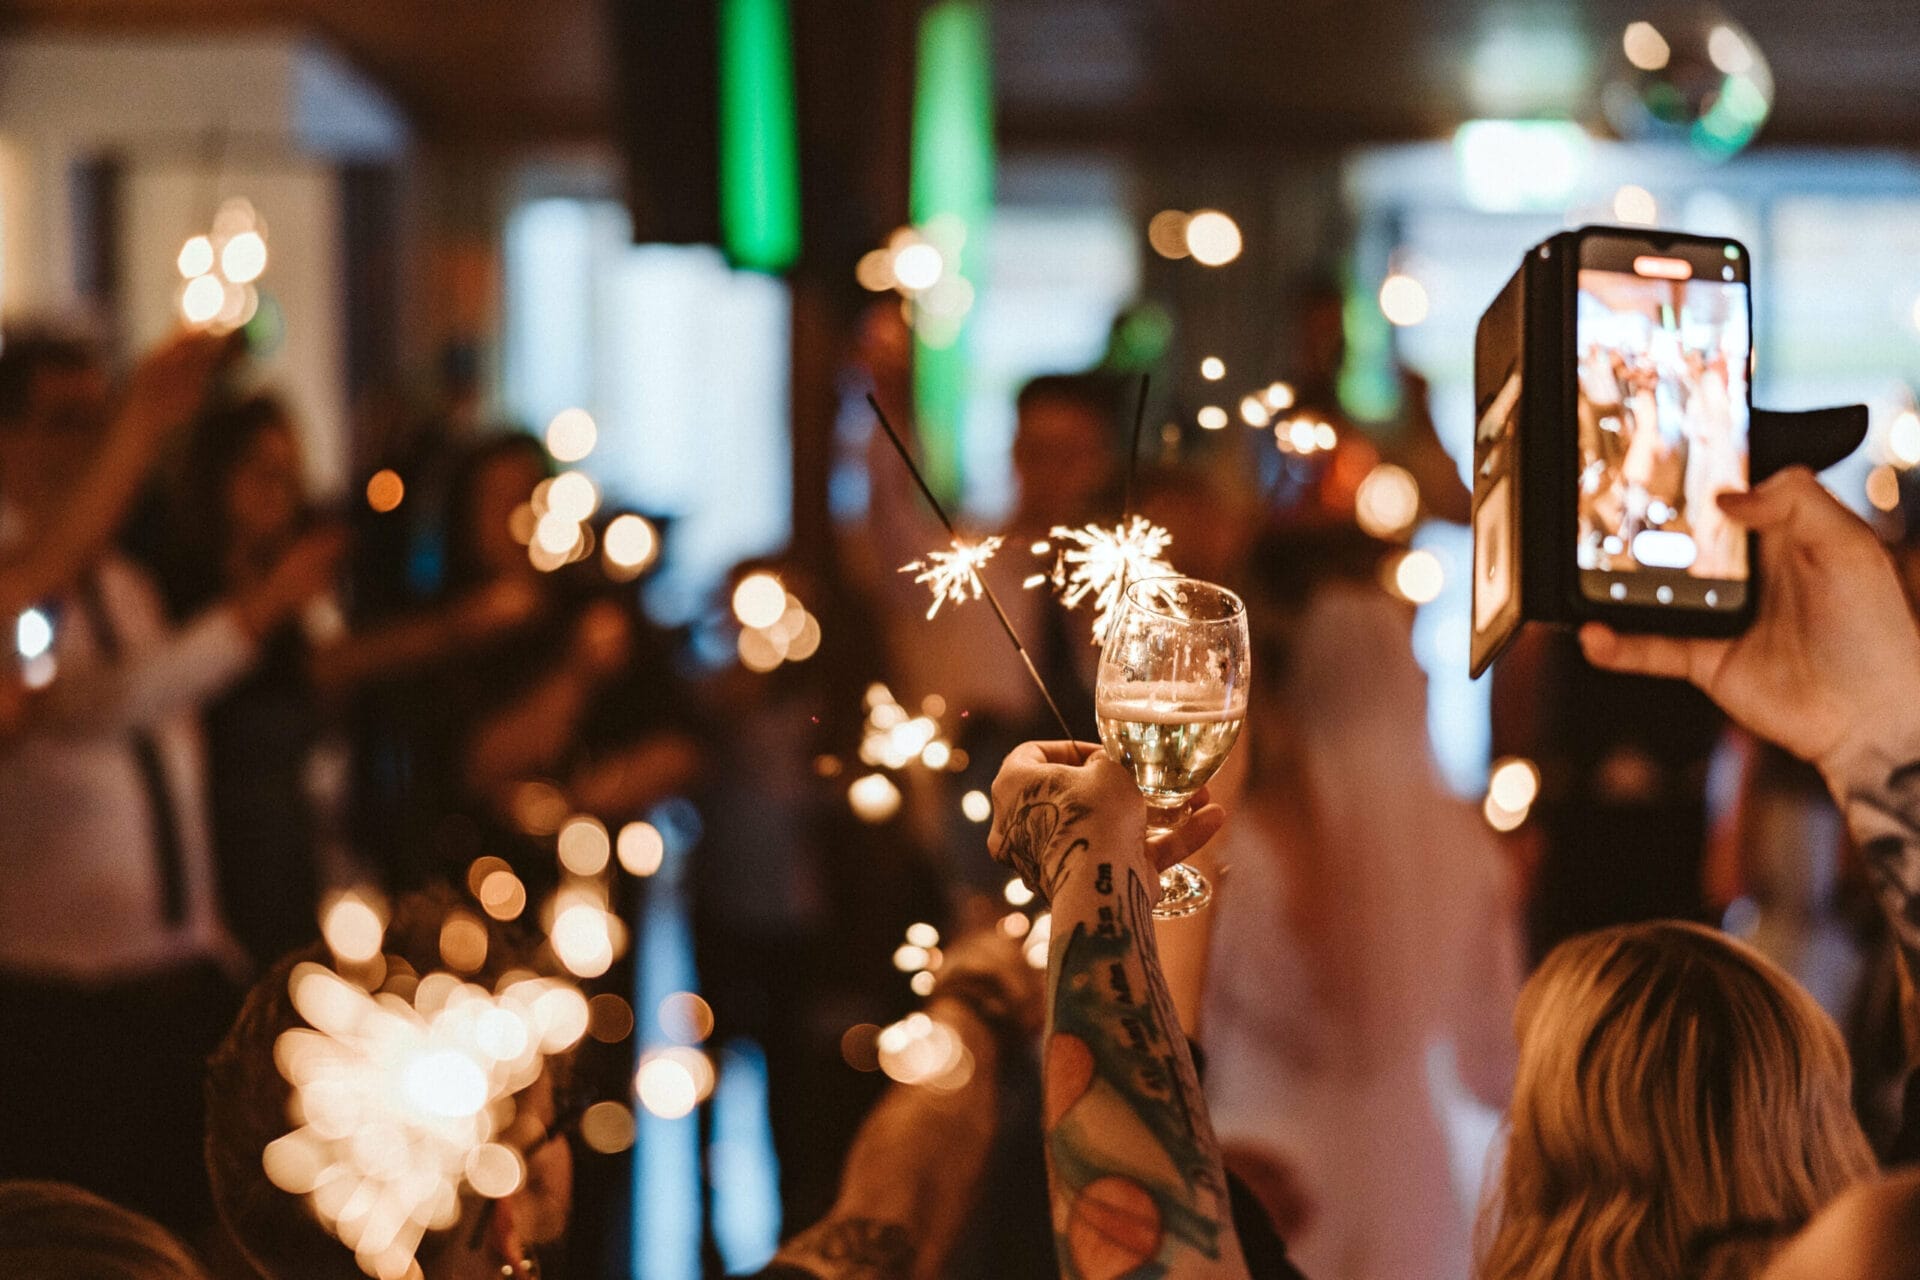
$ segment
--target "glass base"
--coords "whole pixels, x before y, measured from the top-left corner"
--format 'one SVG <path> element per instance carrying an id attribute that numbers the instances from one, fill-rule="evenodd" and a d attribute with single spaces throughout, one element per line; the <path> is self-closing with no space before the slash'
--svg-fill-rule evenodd
<path id="1" fill-rule="evenodd" d="M 1177 863 L 1160 873 L 1161 897 L 1151 910 L 1156 918 L 1181 918 L 1197 913 L 1209 904 L 1213 895 L 1212 886 L 1205 876 L 1189 864 Z"/>

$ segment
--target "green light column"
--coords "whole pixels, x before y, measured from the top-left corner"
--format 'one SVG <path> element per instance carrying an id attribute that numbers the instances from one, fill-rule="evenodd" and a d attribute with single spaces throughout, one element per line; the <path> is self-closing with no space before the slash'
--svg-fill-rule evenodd
<path id="1" fill-rule="evenodd" d="M 787 0 L 722 0 L 719 12 L 720 99 L 718 112 L 720 217 L 725 251 L 735 266 L 770 272 L 783 272 L 797 259 L 801 244 L 793 51 Z"/>
<path id="2" fill-rule="evenodd" d="M 937 0 L 921 18 L 911 143 L 910 217 L 922 229 L 937 219 L 961 232 L 956 270 L 975 290 L 976 310 L 986 255 L 984 241 L 994 204 L 994 149 L 991 51 L 986 6 L 981 0 Z M 955 331 L 941 332 L 933 343 L 923 334 L 916 339 L 915 366 L 916 423 L 922 441 L 927 479 L 946 502 L 957 500 L 963 483 L 962 446 L 969 370 L 969 322 L 963 321 Z"/>

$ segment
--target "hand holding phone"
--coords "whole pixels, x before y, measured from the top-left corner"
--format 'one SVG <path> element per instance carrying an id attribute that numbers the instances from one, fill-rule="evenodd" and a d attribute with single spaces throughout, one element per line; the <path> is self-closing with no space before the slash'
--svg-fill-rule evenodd
<path id="1" fill-rule="evenodd" d="M 1582 648 L 1594 664 L 1623 672 L 1689 679 L 1741 724 L 1817 765 L 1830 781 L 1847 776 L 1857 760 L 1874 754 L 1885 736 L 1912 733 L 1920 716 L 1920 635 L 1891 558 L 1870 528 L 1822 487 L 1808 470 L 1798 467 L 1782 472 L 1748 493 L 1727 495 L 1718 504 L 1729 518 L 1757 533 L 1768 586 L 1752 629 L 1736 639 L 1690 639 L 1648 634 L 1620 634 L 1593 622 L 1581 629 Z"/>

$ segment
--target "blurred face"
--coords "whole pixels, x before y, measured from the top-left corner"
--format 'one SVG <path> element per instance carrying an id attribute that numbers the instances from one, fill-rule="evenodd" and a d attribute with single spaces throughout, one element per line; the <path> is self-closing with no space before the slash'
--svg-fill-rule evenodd
<path id="1" fill-rule="evenodd" d="M 1020 508 L 1026 516 L 1037 520 L 1072 522 L 1093 506 L 1111 484 L 1115 464 L 1102 415 L 1072 399 L 1042 396 L 1032 400 L 1021 409 L 1013 451 L 1013 461 L 1020 492 Z"/>
<path id="2" fill-rule="evenodd" d="M 238 546 L 278 545 L 290 535 L 304 505 L 305 491 L 303 469 L 298 443 L 289 424 L 281 421 L 254 433 L 229 474 L 223 496 L 227 524 Z"/>
<path id="3" fill-rule="evenodd" d="M 93 458 L 109 418 L 109 383 L 103 368 L 90 366 L 78 369 L 48 368 L 35 376 L 27 410 L 19 419 L 0 425 L 0 483 L 8 500 L 30 509 L 42 506 L 65 491 Z"/>
<path id="4" fill-rule="evenodd" d="M 528 501 L 544 475 L 532 458 L 516 451 L 496 457 L 479 471 L 474 480 L 475 492 L 471 512 L 473 523 L 465 533 L 481 565 L 491 577 L 529 569 L 526 550 L 512 538 L 510 523 L 515 508 Z"/>

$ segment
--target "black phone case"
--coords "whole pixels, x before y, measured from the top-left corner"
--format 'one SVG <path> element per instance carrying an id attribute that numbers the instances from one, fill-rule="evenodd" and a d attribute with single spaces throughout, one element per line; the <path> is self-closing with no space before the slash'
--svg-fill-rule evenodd
<path id="1" fill-rule="evenodd" d="M 1473 521 L 1476 542 L 1470 674 L 1480 676 L 1528 620 L 1569 627 L 1596 620 L 1620 630 L 1688 636 L 1735 636 L 1751 625 L 1762 589 L 1756 543 L 1749 534 L 1749 583 L 1744 604 L 1737 610 L 1644 607 L 1589 599 L 1580 591 L 1577 563 L 1577 441 L 1575 391 L 1575 313 L 1580 242 L 1592 234 L 1627 237 L 1664 247 L 1679 244 L 1724 246 L 1738 241 L 1637 228 L 1586 226 L 1553 236 L 1532 249 L 1483 315 L 1476 332 Z M 1755 485 L 1787 465 L 1830 466 L 1855 449 L 1867 433 L 1866 407 L 1857 405 L 1799 413 L 1774 413 L 1749 407 L 1749 475 Z M 1510 537 L 1513 580 L 1507 602 L 1482 619 L 1483 538 Z M 1512 509 L 1504 530 L 1482 518 L 1496 499 Z M 1503 479 L 1512 486 L 1504 499 L 1497 494 Z"/>

